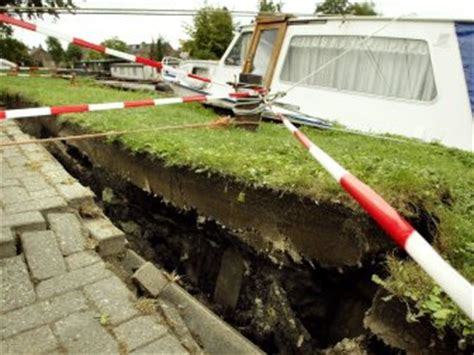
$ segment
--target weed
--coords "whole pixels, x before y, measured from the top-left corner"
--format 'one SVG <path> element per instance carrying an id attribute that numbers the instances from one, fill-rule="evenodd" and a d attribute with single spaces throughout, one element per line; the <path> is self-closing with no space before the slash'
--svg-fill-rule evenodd
<path id="1" fill-rule="evenodd" d="M 156 313 L 157 307 L 157 301 L 156 299 L 146 298 L 140 298 L 136 301 L 135 306 L 142 314 L 147 315 L 152 315 Z"/>

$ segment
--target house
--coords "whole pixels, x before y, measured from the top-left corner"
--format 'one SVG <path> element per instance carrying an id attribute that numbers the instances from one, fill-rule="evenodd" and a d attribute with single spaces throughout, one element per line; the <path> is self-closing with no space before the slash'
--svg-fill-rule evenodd
<path id="1" fill-rule="evenodd" d="M 50 54 L 40 46 L 32 49 L 30 53 L 31 59 L 33 66 L 41 67 L 52 68 L 56 67 L 56 65 L 52 58 Z"/>

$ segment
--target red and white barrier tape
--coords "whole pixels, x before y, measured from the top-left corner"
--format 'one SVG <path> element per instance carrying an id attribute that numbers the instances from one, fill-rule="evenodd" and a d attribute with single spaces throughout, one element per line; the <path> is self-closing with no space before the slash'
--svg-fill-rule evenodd
<path id="1" fill-rule="evenodd" d="M 57 75 L 53 74 L 32 73 L 27 73 L 11 72 L 0 72 L 0 76 L 3 77 L 7 76 L 10 77 L 37 77 L 46 78 L 57 77 Z"/>
<path id="2" fill-rule="evenodd" d="M 472 321 L 474 317 L 474 287 L 442 258 L 424 238 L 379 195 L 368 186 L 347 171 L 326 153 L 317 146 L 285 117 L 282 115 L 278 115 L 285 126 L 309 152 L 369 214 L 392 238 L 402 248 L 423 268 L 467 315 Z"/>
<path id="3" fill-rule="evenodd" d="M 156 61 L 138 56 L 133 55 L 109 48 L 83 40 L 79 38 L 62 34 L 48 28 L 42 26 L 16 19 L 6 15 L 0 14 L 0 22 L 8 24 L 45 35 L 57 38 L 84 48 L 107 54 L 116 57 L 132 62 L 140 63 L 145 65 L 154 67 L 160 69 L 162 68 L 162 64 Z"/>
<path id="4" fill-rule="evenodd" d="M 4 23 L 42 34 L 46 36 L 54 37 L 87 49 L 92 50 L 125 60 L 131 62 L 133 62 L 153 67 L 159 70 L 163 70 L 163 64 L 160 62 L 112 49 L 99 44 L 95 44 L 79 38 L 59 33 L 46 27 L 16 19 L 6 15 L 0 14 L 0 23 Z M 181 72 L 188 77 L 206 83 L 212 83 L 211 79 L 191 73 L 180 71 Z M 224 83 L 214 83 L 220 85 L 228 85 Z M 175 72 L 180 70 L 170 67 Z"/>
<path id="5" fill-rule="evenodd" d="M 197 102 L 203 103 L 225 98 L 221 96 L 201 95 L 174 98 L 150 99 L 135 101 L 116 102 L 95 104 L 83 104 L 59 106 L 19 109 L 0 111 L 0 121 L 11 119 L 36 117 L 67 114 L 70 113 L 78 113 L 109 110 L 135 108 L 141 107 L 170 105 L 175 104 Z M 242 92 L 244 93 L 231 93 L 226 97 L 238 98 L 251 97 L 248 93 Z"/>

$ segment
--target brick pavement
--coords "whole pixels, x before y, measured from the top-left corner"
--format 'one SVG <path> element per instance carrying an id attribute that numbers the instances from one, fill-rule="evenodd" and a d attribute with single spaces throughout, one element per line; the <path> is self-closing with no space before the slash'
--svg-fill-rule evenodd
<path id="1" fill-rule="evenodd" d="M 102 215 L 86 220 L 80 216 L 81 207 L 93 205 L 93 193 L 75 180 L 64 169 L 44 148 L 38 145 L 25 145 L 0 149 L 0 321 L 0 354 L 39 353 L 114 353 L 118 354 L 137 353 L 185 354 L 203 352 L 171 305 L 160 305 L 168 310 L 162 314 L 159 302 L 153 303 L 151 309 L 143 306 L 144 301 L 139 299 L 113 271 L 112 267 L 103 258 L 124 255 L 126 245 L 125 234 Z M 0 124 L 0 142 L 29 139 L 15 123 Z M 170 314 L 176 318 L 170 326 Z M 134 277 L 140 284 L 140 273 Z M 161 274 L 160 283 L 167 282 Z M 160 271 L 151 269 L 152 274 Z"/>

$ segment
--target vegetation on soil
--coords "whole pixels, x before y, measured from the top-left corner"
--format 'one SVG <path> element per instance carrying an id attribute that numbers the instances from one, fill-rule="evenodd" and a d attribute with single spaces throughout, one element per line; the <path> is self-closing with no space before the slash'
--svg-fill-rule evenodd
<path id="1" fill-rule="evenodd" d="M 325 131 L 303 128 L 307 135 L 350 171 L 374 188 L 390 203 L 408 218 L 415 217 L 420 210 L 428 211 L 438 227 L 434 245 L 449 262 L 472 282 L 474 277 L 474 154 L 411 140 L 405 143 L 329 130 Z M 134 152 L 146 152 L 170 165 L 187 166 L 199 173 L 220 174 L 256 187 L 264 187 L 309 197 L 317 201 L 325 200 L 352 208 L 358 213 L 360 209 L 340 188 L 336 182 L 307 154 L 280 124 L 263 123 L 256 134 L 236 128 L 226 129 L 202 129 L 139 133 L 110 138 L 122 143 Z M 417 305 L 408 316 L 413 321 L 427 314 L 439 330 L 450 328 L 471 341 L 474 337 L 472 323 L 412 261 L 389 256 L 387 264 L 391 276 L 385 280 L 375 277 L 375 281 L 387 288 L 395 295 L 412 301 Z M 95 103 L 149 98 L 151 93 L 126 92 L 103 88 L 91 82 L 81 80 L 74 86 L 63 80 L 32 78 L 9 78 L 0 78 L 0 93 L 20 94 L 29 101 L 44 105 Z M 196 104 L 169 106 L 68 115 L 61 118 L 91 131 L 102 131 L 157 127 L 165 125 L 206 122 L 216 119 L 215 113 Z"/>

